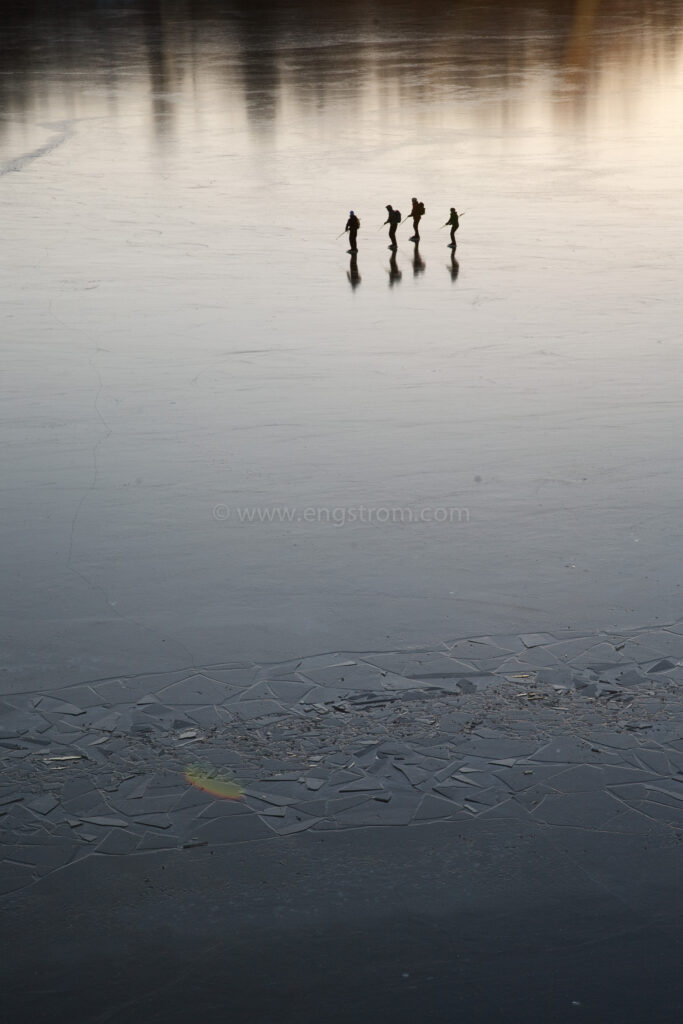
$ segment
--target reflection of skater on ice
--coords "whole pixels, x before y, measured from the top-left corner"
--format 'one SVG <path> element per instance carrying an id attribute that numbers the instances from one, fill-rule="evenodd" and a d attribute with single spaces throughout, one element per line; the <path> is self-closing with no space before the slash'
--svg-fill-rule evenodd
<path id="1" fill-rule="evenodd" d="M 355 290 L 361 282 L 361 278 L 357 264 L 357 255 L 356 251 L 351 251 L 351 254 L 349 268 L 347 272 L 347 277 L 353 290 Z"/>
<path id="2" fill-rule="evenodd" d="M 417 240 L 414 245 L 414 251 L 412 264 L 413 266 L 413 273 L 415 277 L 424 272 L 426 264 L 422 258 L 419 249 L 419 243 Z"/>
<path id="3" fill-rule="evenodd" d="M 396 253 L 395 251 L 391 253 L 388 275 L 389 273 L 389 284 L 392 288 L 394 284 L 400 281 L 402 277 L 402 273 L 399 268 L 396 261 Z"/>
<path id="4" fill-rule="evenodd" d="M 452 282 L 455 282 L 457 280 L 459 272 L 459 264 L 456 258 L 455 253 L 455 249 L 452 249 L 451 254 L 451 261 L 447 268 L 450 273 Z"/>

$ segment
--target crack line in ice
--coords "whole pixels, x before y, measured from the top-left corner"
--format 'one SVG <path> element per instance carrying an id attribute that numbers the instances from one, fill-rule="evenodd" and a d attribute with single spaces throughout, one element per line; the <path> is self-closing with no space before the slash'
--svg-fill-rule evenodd
<path id="1" fill-rule="evenodd" d="M 50 153 L 70 139 L 75 133 L 71 122 L 65 121 L 56 123 L 46 126 L 59 129 L 58 133 L 41 146 L 36 149 L 21 155 L 7 162 L 0 166 L 0 176 L 22 171 L 27 166 L 36 160 Z"/>

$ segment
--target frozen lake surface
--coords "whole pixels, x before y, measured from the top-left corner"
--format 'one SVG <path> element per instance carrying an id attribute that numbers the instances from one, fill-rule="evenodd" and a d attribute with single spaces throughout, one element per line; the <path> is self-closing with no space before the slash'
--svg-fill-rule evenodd
<path id="1" fill-rule="evenodd" d="M 675 0 L 347 0 L 68 0 L 6 4 L 0 27 L 0 201 L 2 205 L 3 646 L 0 682 L 0 898 L 11 945 L 0 972 L 8 1019 L 240 1024 L 515 1020 L 531 1024 L 668 1024 L 679 1017 L 682 613 L 681 608 L 681 171 L 683 151 L 683 11 Z M 383 222 L 387 202 L 407 213 L 413 194 L 427 205 L 417 250 L 405 225 L 391 261 Z M 340 235 L 352 207 L 362 220 L 357 261 Z M 455 257 L 441 228 L 452 205 L 464 212 Z"/>
<path id="2" fill-rule="evenodd" d="M 529 1 L 523 5 L 429 4 L 281 4 L 89 4 L 8 18 L 0 45 L 0 191 L 3 215 L 3 569 L 6 631 L 5 691 L 32 690 L 88 680 L 249 659 L 263 663 L 324 651 L 385 650 L 465 636 L 543 631 L 619 629 L 680 619 L 681 472 L 681 162 L 683 155 L 683 16 L 676 0 Z M 393 271 L 381 226 L 386 202 L 407 212 L 413 194 L 427 205 L 417 256 L 404 225 Z M 361 216 L 356 279 L 341 232 L 351 207 Z M 440 228 L 453 205 L 464 211 L 455 266 Z"/>

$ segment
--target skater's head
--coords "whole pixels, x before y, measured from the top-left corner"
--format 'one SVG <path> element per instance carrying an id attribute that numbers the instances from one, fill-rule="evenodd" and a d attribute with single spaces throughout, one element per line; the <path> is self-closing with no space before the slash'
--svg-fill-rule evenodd
<path id="1" fill-rule="evenodd" d="M 389 204 L 387 204 L 386 207 L 387 210 L 390 211 L 392 210 L 392 206 Z"/>
<path id="2" fill-rule="evenodd" d="M 349 215 L 352 216 L 354 216 L 355 215 L 353 210 L 351 210 Z"/>
<path id="3" fill-rule="evenodd" d="M 412 197 L 411 200 L 412 203 L 417 203 L 417 201 L 416 197 Z"/>
<path id="4" fill-rule="evenodd" d="M 457 212 L 456 211 L 454 207 L 450 208 L 450 212 L 453 213 Z"/>

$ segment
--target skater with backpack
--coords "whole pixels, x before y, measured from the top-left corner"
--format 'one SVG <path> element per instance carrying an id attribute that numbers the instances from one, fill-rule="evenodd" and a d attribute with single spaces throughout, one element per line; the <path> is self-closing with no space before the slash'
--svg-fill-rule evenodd
<path id="1" fill-rule="evenodd" d="M 398 248 L 396 241 L 396 230 L 401 222 L 401 214 L 399 210 L 394 210 L 390 204 L 387 204 L 386 208 L 388 212 L 387 219 L 384 224 L 389 224 L 389 235 L 390 243 L 389 248 L 395 250 Z"/>
<path id="2" fill-rule="evenodd" d="M 416 197 L 412 197 L 411 201 L 412 205 L 411 211 L 408 216 L 412 218 L 413 222 L 414 234 L 409 240 L 415 242 L 419 242 L 420 238 L 419 229 L 419 223 L 421 218 L 425 213 L 425 207 L 423 202 L 418 201 Z"/>

